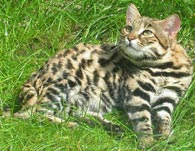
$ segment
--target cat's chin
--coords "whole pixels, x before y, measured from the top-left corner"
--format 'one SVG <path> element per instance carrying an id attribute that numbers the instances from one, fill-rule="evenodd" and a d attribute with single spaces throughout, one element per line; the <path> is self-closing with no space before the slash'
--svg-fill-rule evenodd
<path id="1" fill-rule="evenodd" d="M 137 59 L 142 58 L 142 57 L 144 54 L 142 51 L 138 50 L 130 45 L 122 47 L 121 47 L 123 55 L 127 58 L 132 58 Z"/>

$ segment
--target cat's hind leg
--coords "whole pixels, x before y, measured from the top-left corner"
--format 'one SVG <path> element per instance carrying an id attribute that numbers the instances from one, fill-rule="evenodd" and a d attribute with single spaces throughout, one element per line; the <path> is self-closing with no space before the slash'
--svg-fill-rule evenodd
<path id="1" fill-rule="evenodd" d="M 20 111 L 13 114 L 14 117 L 22 119 L 29 119 L 33 117 L 34 116 L 36 116 L 47 119 L 52 122 L 55 123 L 60 123 L 58 124 L 65 123 L 67 127 L 71 128 L 79 126 L 78 125 L 78 123 L 76 122 L 67 121 L 60 117 L 56 116 L 55 115 L 53 112 L 45 108 L 35 108 L 35 107 L 24 111 Z"/>

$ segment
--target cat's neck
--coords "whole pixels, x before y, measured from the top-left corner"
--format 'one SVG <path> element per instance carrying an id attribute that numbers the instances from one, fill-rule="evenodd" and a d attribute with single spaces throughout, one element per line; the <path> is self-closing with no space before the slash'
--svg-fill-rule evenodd
<path id="1" fill-rule="evenodd" d="M 188 58 L 184 48 L 179 44 L 175 43 L 172 46 L 167 49 L 167 53 L 162 58 L 158 59 L 149 59 L 137 60 L 133 58 L 127 57 L 128 58 L 124 58 L 129 61 L 136 66 L 140 68 L 160 68 L 164 69 L 169 68 L 180 69 L 178 68 L 185 67 L 188 71 L 190 67 L 191 69 L 192 64 L 191 60 Z M 121 55 L 121 56 L 126 57 L 122 55 L 122 52 Z M 121 52 L 120 50 L 118 51 Z"/>

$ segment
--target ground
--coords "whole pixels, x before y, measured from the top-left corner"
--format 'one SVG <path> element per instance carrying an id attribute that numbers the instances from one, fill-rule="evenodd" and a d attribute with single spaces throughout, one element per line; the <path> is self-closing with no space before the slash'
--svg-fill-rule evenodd
<path id="1" fill-rule="evenodd" d="M 119 32 L 125 23 L 125 14 L 127 7 L 131 1 L 127 0 L 104 0 L 100 2 L 93 0 L 85 0 L 81 1 L 77 0 L 39 0 L 29 1 L 25 0 L 17 1 L 4 0 L 0 2 L 0 63 L 0 108 L 3 109 L 3 106 L 14 106 L 14 102 L 21 87 L 31 73 L 41 67 L 44 61 L 55 54 L 59 49 L 71 47 L 76 44 L 81 42 L 90 43 L 106 43 L 104 42 L 116 43 L 120 36 Z M 94 127 L 84 123 L 74 129 L 67 128 L 65 124 L 54 124 L 46 120 L 34 118 L 26 120 L 11 118 L 4 119 L 0 118 L 0 150 L 21 151 L 64 150 L 79 151 L 137 151 L 138 142 L 136 136 L 132 131 L 125 119 L 121 120 L 118 113 L 113 113 L 107 117 L 123 127 L 124 133 L 120 134 L 112 134 L 107 131 L 97 122 Z M 157 1 L 153 0 L 143 1 L 135 0 L 133 3 L 137 6 L 142 15 L 161 19 L 165 18 L 174 13 L 178 14 L 182 21 L 181 30 L 178 36 L 179 42 L 186 48 L 187 52 L 192 59 L 195 59 L 195 3 L 191 0 L 183 0 Z M 168 140 L 159 140 L 147 150 L 167 150 L 165 151 L 186 150 L 191 151 L 195 150 L 195 82 L 194 79 L 186 94 L 181 100 L 173 116 L 173 134 Z"/>

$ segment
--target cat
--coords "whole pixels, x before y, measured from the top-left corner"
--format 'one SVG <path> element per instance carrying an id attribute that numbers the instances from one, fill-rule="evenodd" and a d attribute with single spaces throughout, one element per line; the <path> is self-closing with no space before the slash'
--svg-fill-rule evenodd
<path id="1" fill-rule="evenodd" d="M 60 123 L 66 121 L 66 117 L 70 116 L 85 117 L 85 115 L 91 115 L 106 123 L 112 123 L 103 117 L 105 114 L 111 112 L 114 108 L 119 108 L 126 113 L 128 118 L 132 123 L 134 129 L 137 134 L 141 144 L 146 147 L 154 141 L 153 132 L 159 134 L 163 137 L 168 137 L 171 131 L 171 114 L 174 110 L 180 99 L 184 94 L 191 82 L 193 69 L 192 64 L 183 47 L 177 43 L 177 34 L 180 28 L 180 20 L 178 15 L 174 14 L 163 20 L 159 20 L 141 16 L 138 10 L 134 4 L 129 4 L 126 14 L 126 24 L 121 33 L 121 37 L 117 45 L 109 44 L 92 45 L 90 44 L 79 44 L 70 49 L 60 51 L 53 57 L 46 62 L 37 72 L 33 73 L 24 85 L 19 96 L 18 101 L 22 108 L 14 113 L 14 117 L 28 119 L 34 114 L 41 115 L 51 120 L 51 121 Z M 76 122 L 69 122 L 69 126 L 75 126 Z M 4 115 L 9 115 L 5 111 Z"/>

